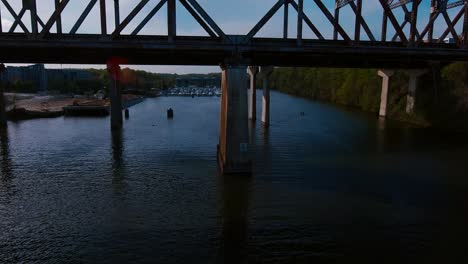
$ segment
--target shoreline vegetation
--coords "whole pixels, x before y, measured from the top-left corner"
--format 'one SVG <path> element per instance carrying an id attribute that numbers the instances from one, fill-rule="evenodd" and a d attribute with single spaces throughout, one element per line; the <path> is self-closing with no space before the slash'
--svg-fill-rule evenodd
<path id="1" fill-rule="evenodd" d="M 468 63 L 453 63 L 440 69 L 434 68 L 421 77 L 418 86 L 415 110 L 413 114 L 406 114 L 406 97 L 408 93 L 408 78 L 403 71 L 397 71 L 390 79 L 390 83 L 387 116 L 389 120 L 400 121 L 422 127 L 430 127 L 463 131 L 468 131 Z M 272 89 L 292 95 L 304 98 L 340 105 L 367 112 L 378 114 L 380 102 L 382 78 L 377 75 L 377 69 L 342 69 L 320 68 L 276 68 L 271 76 L 271 82 Z"/>

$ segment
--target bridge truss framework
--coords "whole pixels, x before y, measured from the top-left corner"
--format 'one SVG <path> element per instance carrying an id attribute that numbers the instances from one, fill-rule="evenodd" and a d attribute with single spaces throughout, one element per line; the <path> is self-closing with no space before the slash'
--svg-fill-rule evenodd
<path id="1" fill-rule="evenodd" d="M 196 0 L 147 0 L 136 1 L 131 11 L 122 20 L 119 0 L 89 0 L 70 30 L 65 31 L 63 14 L 73 0 L 52 0 L 55 8 L 51 15 L 46 17 L 37 12 L 37 0 L 23 0 L 19 11 L 12 6 L 12 0 L 0 0 L 0 16 L 7 14 L 15 20 L 7 29 L 5 22 L 0 23 L 0 62 L 24 62 L 102 64 L 112 57 L 124 57 L 128 64 L 216 65 L 223 62 L 237 60 L 253 65 L 357 67 L 382 67 L 386 65 L 402 67 L 419 67 L 429 61 L 451 61 L 468 60 L 468 0 L 431 0 L 430 18 L 423 23 L 418 20 L 423 0 L 377 0 L 382 13 L 381 30 L 379 35 L 371 29 L 363 11 L 365 3 L 373 0 L 336 0 L 334 7 L 327 6 L 328 0 L 278 0 L 249 32 L 244 35 L 227 35 Z M 177 34 L 176 2 L 178 1 L 206 32 L 207 36 L 181 36 Z M 274 38 L 256 37 L 261 30 L 279 11 L 283 9 L 283 37 Z M 167 13 L 167 35 L 144 35 L 140 33 L 159 12 L 163 12 L 164 6 Z M 78 34 L 93 9 L 98 9 L 100 16 L 100 34 Z M 326 19 L 328 27 L 318 26 L 314 18 L 304 10 L 304 2 L 314 6 Z M 354 32 L 345 31 L 344 23 L 350 23 L 339 18 L 344 8 L 350 8 L 354 17 Z M 290 7 L 297 13 L 297 35 L 293 36 L 288 32 Z M 311 39 L 304 37 L 304 27 L 309 27 L 315 37 Z M 434 37 L 435 27 L 444 29 L 442 34 Z M 109 9 L 113 9 L 114 22 L 108 16 Z M 403 11 L 403 19 L 398 20 L 397 10 Z M 456 10 L 454 18 L 449 16 L 448 10 Z M 458 23 L 462 23 L 461 30 L 456 31 Z M 452 41 L 445 43 L 445 39 L 450 36 Z M 137 21 L 138 16 L 143 16 L 143 20 Z M 393 36 L 388 34 L 389 30 L 394 32 Z M 29 14 L 29 19 L 24 18 Z"/>

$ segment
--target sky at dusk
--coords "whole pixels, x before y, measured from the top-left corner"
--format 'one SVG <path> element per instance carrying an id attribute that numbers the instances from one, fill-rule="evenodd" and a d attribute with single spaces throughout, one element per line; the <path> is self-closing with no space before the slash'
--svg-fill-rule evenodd
<path id="1" fill-rule="evenodd" d="M 220 27 L 227 34 L 245 35 L 278 0 L 198 0 L 198 2 Z M 177 3 L 177 35 L 206 36 L 208 35 L 189 14 L 180 3 Z M 378 0 L 363 0 L 363 15 L 374 35 L 379 38 L 381 29 L 382 9 Z M 331 38 L 333 30 L 331 24 L 317 7 L 312 0 L 304 0 L 304 11 L 326 38 Z M 217 66 L 208 67 L 196 66 L 130 66 L 134 68 L 155 72 L 174 73 L 203 73 L 220 71 Z M 69 32 L 84 9 L 90 1 L 78 0 L 71 0 L 62 15 L 64 32 Z M 164 6 L 139 34 L 144 35 L 167 35 L 167 13 Z M 256 36 L 261 37 L 282 37 L 283 10 L 281 9 L 265 26 Z M 99 33 L 100 27 L 99 4 L 97 4 L 83 23 L 78 33 Z M 340 20 L 342 25 L 349 35 L 353 35 L 354 27 L 354 15 L 349 6 L 342 9 Z M 127 27 L 122 34 L 130 34 L 143 18 L 155 7 L 159 0 L 149 2 L 136 18 Z M 54 10 L 54 0 L 38 0 L 38 14 L 45 23 Z M 419 12 L 418 27 L 422 30 L 425 26 L 429 18 L 429 0 L 423 0 Z M 140 1 L 136 0 L 120 0 L 120 15 L 122 21 Z M 3 30 L 8 31 L 14 20 L 1 2 L 0 8 Z M 294 9 L 289 7 L 289 37 L 293 39 L 296 34 L 297 14 Z M 114 20 L 114 9 L 113 0 L 107 0 L 108 33 L 115 29 Z M 446 24 L 440 17 L 436 24 L 435 37 L 446 29 Z M 21 1 L 15 0 L 8 0 L 18 14 L 21 8 Z M 96 65 L 46 65 L 50 67 L 100 67 Z M 304 38 L 317 38 L 304 23 Z M 334 0 L 322 0 L 333 14 Z M 26 26 L 30 28 L 30 18 L 28 12 L 22 19 Z M 399 21 L 403 21 L 403 11 L 399 9 L 394 12 Z M 389 22 L 389 36 L 395 32 Z M 362 30 L 362 39 L 368 39 L 363 30 Z M 17 27 L 15 32 L 21 32 L 21 28 Z M 461 21 L 457 26 L 458 31 L 461 27 Z M 449 13 L 453 18 L 455 10 Z M 404 30 L 409 31 L 409 25 Z M 411 3 L 407 7 L 411 10 Z M 55 26 L 51 31 L 55 32 Z"/>

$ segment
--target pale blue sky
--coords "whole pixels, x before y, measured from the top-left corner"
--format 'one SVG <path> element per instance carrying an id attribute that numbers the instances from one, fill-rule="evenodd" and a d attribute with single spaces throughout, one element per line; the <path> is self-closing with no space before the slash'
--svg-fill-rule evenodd
<path id="1" fill-rule="evenodd" d="M 274 4 L 278 0 L 197 0 L 200 4 L 221 28 L 226 34 L 240 34 L 245 35 Z M 202 36 L 207 35 L 197 23 L 178 2 L 177 7 L 177 29 L 178 35 L 197 35 Z M 382 9 L 378 0 L 363 0 L 363 14 L 371 29 L 376 37 L 380 36 L 382 13 Z M 305 12 L 326 38 L 330 38 L 332 34 L 332 27 L 326 18 L 311 0 L 304 0 Z M 156 72 L 181 73 L 197 72 L 201 73 L 219 71 L 219 67 L 183 66 L 133 66 L 131 67 Z M 71 0 L 63 13 L 63 31 L 68 32 L 88 3 L 88 0 Z M 139 34 L 152 34 L 163 35 L 167 34 L 166 9 L 164 6 Z M 280 10 L 259 33 L 257 36 L 270 37 L 282 37 L 282 30 L 283 10 Z M 97 4 L 80 28 L 79 33 L 96 33 L 100 32 L 99 15 L 99 5 Z M 342 11 L 341 21 L 343 26 L 350 36 L 353 35 L 354 25 L 354 15 L 349 7 L 345 7 Z M 38 0 L 38 12 L 44 23 L 53 11 L 54 0 Z M 155 0 L 149 2 L 140 15 L 136 17 L 123 33 L 128 35 L 144 17 L 160 0 Z M 423 0 L 419 15 L 418 25 L 421 31 L 429 19 L 429 0 Z M 121 21 L 140 1 L 138 0 L 120 0 L 121 12 Z M 297 14 L 294 9 L 290 7 L 289 14 L 290 21 L 289 26 L 290 37 L 296 36 L 296 26 Z M 111 32 L 114 28 L 113 0 L 106 0 L 108 11 L 108 31 Z M 13 20 L 1 2 L 0 7 L 2 14 L 2 22 L 4 30 L 8 30 Z M 445 29 L 446 25 L 443 19 L 439 19 L 436 25 L 436 36 Z M 316 38 L 308 27 L 304 23 L 304 38 Z M 22 0 L 9 0 L 14 9 L 19 12 Z M 322 0 L 333 14 L 334 0 Z M 399 9 L 394 12 L 401 22 L 404 13 Z M 76 67 L 76 65 L 47 65 L 51 67 Z M 22 20 L 29 27 L 29 16 L 27 13 Z M 389 35 L 393 34 L 394 30 L 389 22 Z M 366 40 L 365 34 L 362 30 L 362 37 Z M 456 26 L 460 30 L 461 22 Z M 411 4 L 408 4 L 408 9 L 411 9 Z M 454 16 L 455 9 L 450 15 Z M 19 26 L 16 31 L 21 32 Z M 407 25 L 406 31 L 410 30 Z"/>

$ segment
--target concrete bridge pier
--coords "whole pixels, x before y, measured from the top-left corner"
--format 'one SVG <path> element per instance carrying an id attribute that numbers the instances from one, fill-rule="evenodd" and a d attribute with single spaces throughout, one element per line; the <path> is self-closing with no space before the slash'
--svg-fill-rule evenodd
<path id="1" fill-rule="evenodd" d="M 383 69 L 378 71 L 378 75 L 383 78 L 382 79 L 381 100 L 380 105 L 379 116 L 383 118 L 385 118 L 387 114 L 388 99 L 388 95 L 389 87 L 390 77 L 393 76 L 394 72 L 393 70 L 387 70 Z"/>
<path id="2" fill-rule="evenodd" d="M 270 124 L 270 93 L 269 80 L 270 76 L 273 71 L 273 67 L 269 66 L 263 66 L 260 68 L 260 72 L 262 76 L 263 80 L 263 86 L 262 107 L 262 125 L 266 128 L 268 128 Z"/>
<path id="3" fill-rule="evenodd" d="M 0 128 L 6 127 L 7 125 L 6 109 L 6 105 L 4 97 L 4 90 L 3 85 L 1 82 L 3 75 L 3 74 L 6 69 L 5 65 L 4 64 L 0 64 Z"/>
<path id="4" fill-rule="evenodd" d="M 121 129 L 123 124 L 122 107 L 122 99 L 121 90 L 119 85 L 120 67 L 118 64 L 110 63 L 106 66 L 108 71 L 110 80 L 110 85 L 109 89 L 111 122 L 111 129 L 116 130 Z"/>
<path id="5" fill-rule="evenodd" d="M 220 126 L 220 136 L 218 148 L 218 161 L 222 174 L 250 174 L 252 170 L 252 164 L 249 155 L 248 107 L 247 90 L 247 80 L 246 67 L 238 65 L 222 65 L 222 92 Z"/>
<path id="6" fill-rule="evenodd" d="M 419 77 L 426 73 L 428 71 L 424 69 L 415 69 L 413 70 L 407 70 L 406 73 L 409 77 L 409 82 L 407 100 L 406 110 L 407 114 L 413 114 L 416 100 L 416 94 L 418 83 Z"/>
<path id="7" fill-rule="evenodd" d="M 249 102 L 249 107 L 250 105 L 249 112 L 249 119 L 252 121 L 256 121 L 256 85 L 257 75 L 259 71 L 259 67 L 255 66 L 249 66 L 247 69 L 247 73 L 248 73 L 250 77 L 250 81 Z"/>

